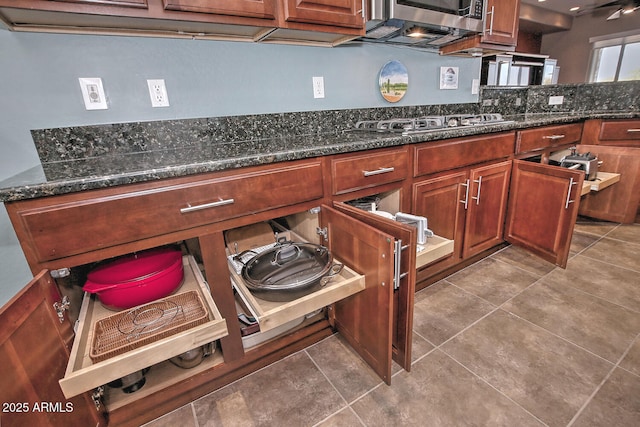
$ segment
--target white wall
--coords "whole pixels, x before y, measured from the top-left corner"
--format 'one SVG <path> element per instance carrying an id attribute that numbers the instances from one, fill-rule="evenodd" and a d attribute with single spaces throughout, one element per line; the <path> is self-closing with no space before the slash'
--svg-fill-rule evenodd
<path id="1" fill-rule="evenodd" d="M 471 95 L 472 79 L 479 78 L 480 58 L 442 57 L 436 54 L 413 49 L 374 45 L 358 45 L 327 48 L 156 38 L 20 33 L 14 33 L 0 27 L 0 181 L 26 171 L 38 171 L 39 161 L 30 133 L 31 129 L 123 122 L 284 112 L 360 108 L 392 105 L 383 100 L 377 88 L 378 72 L 389 60 L 399 60 L 408 68 L 410 89 L 398 105 L 449 104 L 477 102 L 477 95 Z M 0 217 L 0 305 L 4 303 L 22 287 L 31 276 L 8 218 L 2 208 Z M 109 104 L 109 110 L 85 111 L 78 83 L 78 77 L 102 77 Z M 145 80 L 150 78 L 165 78 L 171 107 L 167 108 L 151 108 Z M 442 65 L 460 67 L 459 90 L 439 90 L 439 69 Z M 314 99 L 312 95 L 312 77 L 319 75 L 325 78 L 325 99 Z"/>
<path id="2" fill-rule="evenodd" d="M 640 30 L 640 11 L 622 17 L 616 20 L 607 21 L 606 17 L 616 9 L 606 9 L 606 11 L 581 16 L 574 18 L 572 28 L 568 31 L 544 35 L 542 39 L 541 52 L 557 59 L 560 66 L 559 83 L 579 83 L 587 81 L 589 68 L 589 63 L 592 46 L 589 42 L 589 38 L 635 30 Z"/>

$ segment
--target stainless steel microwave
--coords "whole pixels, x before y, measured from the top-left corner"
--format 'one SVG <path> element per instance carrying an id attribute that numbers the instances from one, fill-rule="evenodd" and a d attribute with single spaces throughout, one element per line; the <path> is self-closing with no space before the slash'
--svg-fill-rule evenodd
<path id="1" fill-rule="evenodd" d="M 369 17 L 372 22 L 382 22 L 390 20 L 398 20 L 428 25 L 434 27 L 445 27 L 473 32 L 481 32 L 483 27 L 484 7 L 484 0 L 370 0 Z"/>

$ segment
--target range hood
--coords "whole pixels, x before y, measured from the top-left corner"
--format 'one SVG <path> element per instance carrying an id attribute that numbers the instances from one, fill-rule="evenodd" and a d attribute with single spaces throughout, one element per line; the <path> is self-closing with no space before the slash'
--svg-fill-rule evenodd
<path id="1" fill-rule="evenodd" d="M 482 32 L 482 20 L 463 17 L 447 13 L 421 8 L 402 5 L 397 3 L 393 0 L 369 0 L 368 19 L 366 23 L 366 34 L 359 40 L 367 42 L 389 43 L 436 49 L 445 44 L 449 43 L 472 33 Z"/>

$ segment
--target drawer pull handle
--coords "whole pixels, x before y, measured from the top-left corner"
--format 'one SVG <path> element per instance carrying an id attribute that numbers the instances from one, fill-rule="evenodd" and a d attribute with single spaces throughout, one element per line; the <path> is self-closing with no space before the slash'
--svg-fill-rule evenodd
<path id="1" fill-rule="evenodd" d="M 363 175 L 366 177 L 376 175 L 393 172 L 395 171 L 395 167 L 382 167 L 378 169 L 371 171 L 366 171 L 368 170 L 363 171 Z"/>
<path id="2" fill-rule="evenodd" d="M 543 139 L 548 139 L 555 140 L 564 138 L 567 135 L 561 134 L 557 134 L 555 135 L 549 135 L 543 136 Z"/>
<path id="3" fill-rule="evenodd" d="M 195 211 L 200 210 L 216 207 L 232 204 L 236 201 L 232 198 L 233 199 L 221 199 L 218 201 L 199 205 L 191 206 L 190 204 L 185 208 L 181 208 L 180 211 L 182 213 L 187 213 Z"/>
<path id="4" fill-rule="evenodd" d="M 476 200 L 476 205 L 479 205 L 480 197 L 481 186 L 482 180 L 482 176 L 481 176 L 477 179 L 479 180 L 473 180 L 478 184 L 477 191 L 477 195 L 474 197 L 471 198 L 474 200 Z"/>
<path id="5" fill-rule="evenodd" d="M 630 133 L 640 133 L 640 128 L 635 128 L 631 129 L 627 129 L 627 132 Z"/>
<path id="6" fill-rule="evenodd" d="M 577 185 L 577 182 L 574 181 L 573 177 L 571 177 L 570 180 L 569 184 L 568 189 L 565 206 L 565 210 L 569 208 L 569 204 L 575 202 L 575 200 L 570 200 L 571 190 L 573 185 Z"/>
<path id="7" fill-rule="evenodd" d="M 465 195 L 465 199 L 463 200 L 459 200 L 461 201 L 459 202 L 464 204 L 464 208 L 466 211 L 468 207 L 469 195 L 469 187 L 470 187 L 469 183 L 469 179 L 467 179 L 464 184 L 459 184 L 466 187 Z"/>

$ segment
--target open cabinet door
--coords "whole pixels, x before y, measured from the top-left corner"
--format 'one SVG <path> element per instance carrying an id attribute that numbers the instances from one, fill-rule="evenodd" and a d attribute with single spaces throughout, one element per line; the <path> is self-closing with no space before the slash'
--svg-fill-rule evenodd
<path id="1" fill-rule="evenodd" d="M 584 172 L 514 159 L 512 173 L 507 220 L 505 228 L 505 240 L 517 246 L 523 247 L 544 259 L 566 269 L 573 230 L 577 217 Z"/>
<path id="2" fill-rule="evenodd" d="M 69 399 L 65 398 L 58 382 L 64 376 L 69 357 L 68 347 L 65 343 L 71 331 L 68 319 L 60 321 L 53 304 L 60 301 L 60 296 L 55 285 L 47 271 L 43 271 L 18 294 L 0 310 L 0 364 L 3 368 L 3 372 L 0 376 L 0 400 L 4 406 L 0 417 L 0 426 L 89 426 L 106 425 L 105 419 L 101 416 L 88 393 Z"/>
<path id="3" fill-rule="evenodd" d="M 588 193 L 581 201 L 580 214 L 594 218 L 621 223 L 631 223 L 635 221 L 640 200 L 640 148 L 608 146 L 600 145 L 578 145 L 579 153 L 590 152 L 595 155 L 602 164 L 598 169 L 599 172 L 620 173 L 620 181 L 615 184 L 600 191 Z"/>
<path id="4" fill-rule="evenodd" d="M 393 360 L 406 370 L 410 372 L 411 362 L 411 351 L 416 270 L 416 252 L 417 232 L 416 228 L 369 213 L 341 202 L 334 202 L 334 208 L 394 237 L 401 247 L 400 267 L 396 274 L 399 283 L 394 286 L 393 311 L 394 326 L 393 331 Z"/>
<path id="5" fill-rule="evenodd" d="M 363 223 L 324 204 L 320 213 L 320 226 L 326 229 L 327 238 L 324 243 L 334 256 L 354 270 L 365 276 L 365 290 L 335 303 L 332 317 L 338 330 L 354 349 L 388 385 L 391 381 L 393 308 L 394 238 L 376 228 Z"/>

